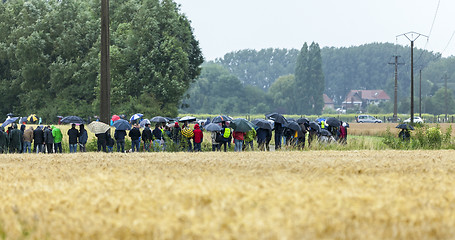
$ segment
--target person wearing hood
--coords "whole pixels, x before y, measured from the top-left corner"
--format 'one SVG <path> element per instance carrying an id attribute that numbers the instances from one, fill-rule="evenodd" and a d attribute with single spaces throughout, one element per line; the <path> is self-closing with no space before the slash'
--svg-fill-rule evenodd
<path id="1" fill-rule="evenodd" d="M 44 130 L 44 141 L 46 148 L 47 153 L 49 154 L 53 153 L 53 147 L 54 139 L 52 133 L 51 127 L 50 126 L 46 126 Z"/>
<path id="2" fill-rule="evenodd" d="M 175 122 L 174 126 L 172 130 L 171 137 L 174 143 L 174 144 L 178 145 L 180 144 L 181 136 L 182 138 L 181 133 L 181 129 L 178 122 Z"/>
<path id="3" fill-rule="evenodd" d="M 31 153 L 31 144 L 33 140 L 33 127 L 30 127 L 24 131 L 23 138 L 24 145 L 23 148 L 23 153 Z"/>
<path id="4" fill-rule="evenodd" d="M 57 153 L 62 153 L 62 144 L 61 144 L 63 136 L 60 129 L 52 125 L 51 127 L 52 129 L 52 133 L 54 140 L 54 152 Z"/>
<path id="5" fill-rule="evenodd" d="M 203 133 L 198 124 L 196 124 L 195 123 L 193 132 L 194 134 L 193 138 L 194 148 L 194 152 L 200 152 L 201 150 L 201 144 L 203 140 Z"/>
<path id="6" fill-rule="evenodd" d="M 3 127 L 0 127 L 0 153 L 7 153 L 7 149 L 9 141 L 9 139 L 7 133 L 5 132 Z"/>
<path id="7" fill-rule="evenodd" d="M 37 153 L 42 153 L 43 151 L 44 137 L 44 133 L 42 129 L 42 126 L 38 126 L 33 132 L 33 137 L 34 147 L 33 151 Z"/>
<path id="8" fill-rule="evenodd" d="M 79 127 L 79 142 L 80 152 L 86 152 L 86 146 L 88 139 L 88 134 L 84 127 L 84 124 L 81 124 Z"/>

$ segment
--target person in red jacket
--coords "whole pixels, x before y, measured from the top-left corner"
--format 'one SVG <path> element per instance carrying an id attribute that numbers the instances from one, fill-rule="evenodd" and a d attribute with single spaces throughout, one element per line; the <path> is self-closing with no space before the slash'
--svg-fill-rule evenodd
<path id="1" fill-rule="evenodd" d="M 201 151 L 201 144 L 203 140 L 203 133 L 198 124 L 195 124 L 194 129 L 194 134 L 193 138 L 194 146 L 194 151 L 196 152 Z"/>
<path id="2" fill-rule="evenodd" d="M 242 152 L 243 144 L 245 133 L 246 132 L 240 132 L 234 131 L 233 134 L 234 142 L 235 146 L 234 150 L 236 151 L 234 152 Z"/>

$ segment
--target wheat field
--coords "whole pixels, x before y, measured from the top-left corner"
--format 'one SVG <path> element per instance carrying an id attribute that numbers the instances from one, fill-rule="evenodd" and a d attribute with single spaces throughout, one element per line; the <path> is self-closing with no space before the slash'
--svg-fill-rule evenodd
<path id="1" fill-rule="evenodd" d="M 0 236 L 4 239 L 451 239 L 455 234 L 455 176 L 454 151 L 388 151 L 339 151 L 208 153 L 143 153 L 121 154 L 88 153 L 43 155 L 0 155 Z"/>

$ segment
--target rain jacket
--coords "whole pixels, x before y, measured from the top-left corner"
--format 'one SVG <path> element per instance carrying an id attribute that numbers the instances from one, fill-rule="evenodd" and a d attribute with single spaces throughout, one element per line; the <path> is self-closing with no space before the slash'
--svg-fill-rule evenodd
<path id="1" fill-rule="evenodd" d="M 31 127 L 29 128 L 24 131 L 23 138 L 24 142 L 32 142 L 33 140 L 33 130 Z"/>
<path id="2" fill-rule="evenodd" d="M 9 141 L 8 136 L 3 130 L 2 128 L 0 131 L 0 146 L 1 150 L 5 151 L 8 145 L 9 145 Z"/>
<path id="3" fill-rule="evenodd" d="M 33 132 L 33 136 L 34 142 L 36 145 L 43 144 L 44 142 L 44 133 L 42 129 L 40 128 L 42 127 L 37 127 Z"/>
<path id="4" fill-rule="evenodd" d="M 69 129 L 67 133 L 69 137 L 69 144 L 77 144 L 78 134 L 79 136 L 79 132 L 75 127 L 71 127 L 73 128 Z"/>
<path id="5" fill-rule="evenodd" d="M 86 129 L 85 131 L 85 128 L 81 125 L 79 133 L 79 143 L 84 144 L 86 144 L 88 140 L 88 134 Z"/>
<path id="6" fill-rule="evenodd" d="M 10 147 L 15 148 L 21 149 L 21 144 L 22 134 L 20 130 L 18 129 L 11 129 L 9 135 L 9 137 Z"/>
<path id="7" fill-rule="evenodd" d="M 193 133 L 194 133 L 193 139 L 194 143 L 201 143 L 203 140 L 203 133 L 198 124 L 195 124 Z"/>
<path id="8" fill-rule="evenodd" d="M 47 144 L 53 144 L 54 142 L 54 140 L 51 129 L 47 128 L 44 131 L 44 142 Z"/>
<path id="9" fill-rule="evenodd" d="M 153 137 L 152 132 L 149 127 L 146 127 L 142 132 L 142 140 L 145 142 L 149 142 L 151 141 Z"/>
<path id="10" fill-rule="evenodd" d="M 234 131 L 233 134 L 233 138 L 237 140 L 244 140 L 245 133 L 244 132 L 240 132 Z"/>
<path id="11" fill-rule="evenodd" d="M 51 126 L 52 130 L 52 134 L 54 138 L 54 143 L 61 143 L 62 141 L 63 136 L 60 129 L 54 126 Z"/>
<path id="12" fill-rule="evenodd" d="M 124 130 L 115 130 L 114 137 L 117 142 L 123 142 L 125 141 L 126 131 Z"/>
<path id="13" fill-rule="evenodd" d="M 133 127 L 129 132 L 129 134 L 128 134 L 132 141 L 137 140 L 141 137 L 141 134 L 139 129 L 135 127 Z"/>
<path id="14" fill-rule="evenodd" d="M 161 140 L 162 136 L 162 134 L 161 129 L 160 129 L 157 127 L 153 130 L 152 135 L 153 133 L 153 138 L 156 140 Z"/>
<path id="15" fill-rule="evenodd" d="M 251 129 L 253 130 L 248 131 L 245 136 L 244 138 L 245 142 L 252 142 L 256 136 L 257 133 L 255 129 Z"/>

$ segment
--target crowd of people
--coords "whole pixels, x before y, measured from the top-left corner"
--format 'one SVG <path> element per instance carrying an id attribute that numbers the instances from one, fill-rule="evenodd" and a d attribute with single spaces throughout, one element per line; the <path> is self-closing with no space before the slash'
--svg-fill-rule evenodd
<path id="1" fill-rule="evenodd" d="M 294 130 L 278 122 L 272 122 L 273 128 L 252 127 L 249 131 L 236 131 L 230 127 L 230 121 L 219 122 L 220 130 L 207 132 L 210 137 L 211 151 L 227 151 L 234 143 L 234 151 L 239 152 L 247 150 L 254 150 L 256 141 L 256 148 L 262 151 L 271 151 L 270 143 L 274 134 L 274 144 L 273 149 L 279 150 L 283 145 L 303 149 L 307 141 L 308 147 L 316 139 L 321 142 L 339 142 L 345 144 L 347 137 L 347 129 L 345 124 L 336 127 L 330 126 L 321 121 L 317 128 L 306 123 L 299 124 L 299 130 Z M 192 128 L 189 121 L 183 122 L 181 127 L 178 121 L 172 124 L 164 123 L 156 123 L 153 130 L 148 122 L 142 130 L 138 123 L 133 123 L 130 131 L 116 129 L 112 137 L 110 129 L 103 133 L 95 134 L 97 141 L 97 151 L 113 152 L 115 143 L 117 152 L 164 151 L 192 151 L 197 152 L 202 151 L 202 143 L 204 139 L 204 124 L 211 122 L 195 123 Z M 62 153 L 62 143 L 63 135 L 59 127 L 53 126 L 39 126 L 35 128 L 22 124 L 18 130 L 18 124 L 14 123 L 6 131 L 0 127 L 0 153 Z M 73 123 L 67 133 L 69 153 L 86 152 L 86 145 L 89 139 L 84 124 L 80 124 L 78 130 Z M 125 149 L 125 144 L 128 136 L 131 142 L 131 149 Z M 321 134 L 324 130 L 327 134 Z"/>

